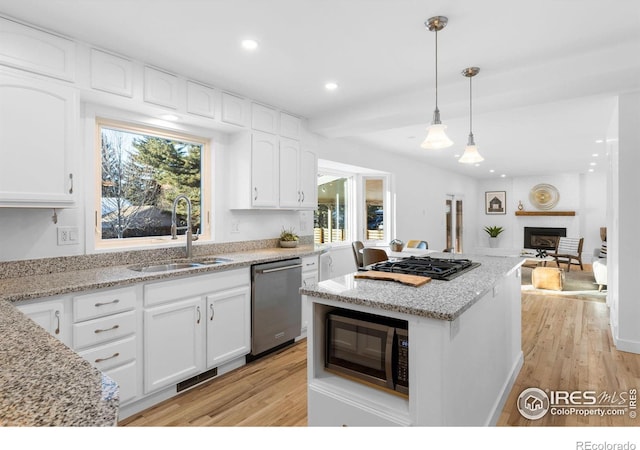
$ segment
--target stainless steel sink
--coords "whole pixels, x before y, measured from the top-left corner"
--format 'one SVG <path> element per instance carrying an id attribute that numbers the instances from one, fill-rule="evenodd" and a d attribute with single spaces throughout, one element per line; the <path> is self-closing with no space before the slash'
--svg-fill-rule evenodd
<path id="1" fill-rule="evenodd" d="M 224 263 L 233 261 L 232 260 L 223 258 L 214 257 L 210 258 L 204 258 L 197 261 L 175 261 L 155 264 L 151 264 L 132 266 L 129 269 L 140 272 L 165 272 L 184 269 L 189 269 Z"/>

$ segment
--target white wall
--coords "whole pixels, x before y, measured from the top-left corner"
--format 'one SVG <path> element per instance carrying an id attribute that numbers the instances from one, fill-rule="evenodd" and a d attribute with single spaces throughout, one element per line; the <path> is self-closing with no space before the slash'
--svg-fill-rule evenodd
<path id="1" fill-rule="evenodd" d="M 476 231 L 480 247 L 488 247 L 488 235 L 482 230 L 486 226 L 501 226 L 505 228 L 499 239 L 499 247 L 515 251 L 523 248 L 524 227 L 567 227 L 567 237 L 585 237 L 583 249 L 583 262 L 590 262 L 593 249 L 600 247 L 599 229 L 606 225 L 606 197 L 607 175 L 603 168 L 601 171 L 587 174 L 563 174 L 529 177 L 508 178 L 492 181 L 482 180 L 478 200 L 484 203 L 484 191 L 506 191 L 506 215 L 486 215 L 483 210 L 480 215 L 479 226 Z M 576 212 L 576 216 L 515 216 L 519 202 L 522 202 L 525 211 L 533 211 L 537 210 L 529 200 L 529 193 L 534 186 L 541 183 L 553 185 L 559 192 L 559 200 L 555 210 Z"/>
<path id="2" fill-rule="evenodd" d="M 640 254 L 640 241 L 638 237 L 638 210 L 640 187 L 638 172 L 640 165 L 640 129 L 637 125 L 640 121 L 640 92 L 619 95 L 619 138 L 616 164 L 618 185 L 617 194 L 613 199 L 612 214 L 610 218 L 611 228 L 608 228 L 608 243 L 613 249 L 608 255 L 608 265 L 615 265 L 618 277 L 611 282 L 617 282 L 617 320 L 618 328 L 613 330 L 613 336 L 618 349 L 640 354 L 640 327 L 637 322 L 640 315 L 640 302 L 638 298 L 637 280 L 640 279 L 640 266 L 637 259 Z"/>

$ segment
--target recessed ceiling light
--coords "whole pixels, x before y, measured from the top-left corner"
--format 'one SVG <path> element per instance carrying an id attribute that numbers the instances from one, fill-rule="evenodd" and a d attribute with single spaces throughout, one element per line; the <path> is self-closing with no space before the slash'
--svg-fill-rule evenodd
<path id="1" fill-rule="evenodd" d="M 258 42 L 256 40 L 250 39 L 245 39 L 241 41 L 241 45 L 243 49 L 250 51 L 256 50 L 258 46 Z"/>
<path id="2" fill-rule="evenodd" d="M 506 174 L 501 174 L 500 177 L 505 178 L 506 176 Z"/>
<path id="3" fill-rule="evenodd" d="M 478 163 L 474 165 L 476 166 L 474 167 L 478 167 L 481 165 Z"/>
<path id="4" fill-rule="evenodd" d="M 593 152 L 592 157 L 597 157 L 600 155 L 598 153 L 594 153 Z"/>
<path id="5" fill-rule="evenodd" d="M 594 162 L 591 162 L 590 164 L 591 166 L 595 166 L 598 164 Z"/>
<path id="6" fill-rule="evenodd" d="M 456 159 L 460 158 L 461 155 L 459 154 L 455 154 L 452 156 Z"/>
<path id="7" fill-rule="evenodd" d="M 494 173 L 496 171 L 494 169 L 490 169 L 489 171 L 490 173 Z"/>
<path id="8" fill-rule="evenodd" d="M 337 89 L 338 88 L 338 84 L 334 82 L 327 82 L 325 85 L 325 89 L 330 90 L 328 91 L 333 91 Z"/>
<path id="9" fill-rule="evenodd" d="M 594 170 L 595 169 L 591 168 L 587 170 L 590 172 L 594 172 Z"/>
<path id="10" fill-rule="evenodd" d="M 595 139 L 595 143 L 602 143 L 605 141 L 601 139 L 597 139 L 596 141 Z"/>

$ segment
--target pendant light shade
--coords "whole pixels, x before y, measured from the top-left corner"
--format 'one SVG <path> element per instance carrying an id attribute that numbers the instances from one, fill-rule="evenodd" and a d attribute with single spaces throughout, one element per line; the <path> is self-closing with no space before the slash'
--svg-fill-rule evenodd
<path id="1" fill-rule="evenodd" d="M 457 160 L 461 163 L 465 163 L 469 164 L 478 163 L 485 159 L 480 154 L 474 141 L 474 138 L 472 130 L 472 90 L 471 79 L 479 73 L 480 69 L 477 67 L 470 67 L 463 70 L 462 73 L 464 76 L 469 78 L 470 88 L 470 131 L 467 145 L 462 156 Z"/>
<path id="2" fill-rule="evenodd" d="M 422 148 L 429 149 L 438 149 L 450 147 L 454 143 L 446 136 L 446 125 L 443 125 L 440 120 L 440 112 L 438 108 L 438 57 L 438 50 L 437 39 L 438 31 L 442 30 L 447 25 L 448 21 L 447 17 L 441 16 L 436 16 L 429 19 L 424 23 L 428 29 L 435 32 L 435 108 L 432 123 L 427 129 L 427 136 L 421 145 Z"/>

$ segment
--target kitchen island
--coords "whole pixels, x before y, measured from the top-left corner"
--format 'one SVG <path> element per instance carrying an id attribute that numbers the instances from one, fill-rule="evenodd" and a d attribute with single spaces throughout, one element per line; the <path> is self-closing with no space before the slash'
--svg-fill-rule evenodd
<path id="1" fill-rule="evenodd" d="M 385 426 L 483 426 L 495 424 L 523 362 L 521 346 L 521 323 L 520 268 L 523 258 L 467 255 L 455 255 L 456 258 L 467 258 L 481 265 L 450 281 L 433 280 L 419 288 L 388 281 L 355 279 L 355 273 L 318 283 L 301 291 L 310 315 L 308 329 L 308 425 L 313 426 Z M 409 395 L 399 395 L 325 370 L 326 315 L 336 309 L 362 312 L 404 321 L 408 324 L 409 356 Z M 429 256 L 447 258 L 447 254 Z"/>

